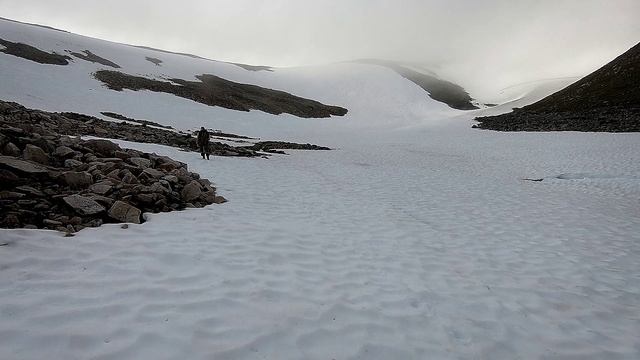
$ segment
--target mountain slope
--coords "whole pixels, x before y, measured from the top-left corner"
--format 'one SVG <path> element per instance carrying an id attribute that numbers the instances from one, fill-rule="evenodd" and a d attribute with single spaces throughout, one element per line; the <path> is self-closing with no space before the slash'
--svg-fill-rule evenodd
<path id="1" fill-rule="evenodd" d="M 609 131 L 613 132 L 634 131 L 640 131 L 640 63 L 640 43 L 601 68 L 564 89 L 553 94 L 535 103 L 502 115 L 476 118 L 480 123 L 478 127 L 488 129 L 514 131 L 556 131 L 561 130 L 584 131 Z"/>
<path id="2" fill-rule="evenodd" d="M 116 113 L 130 118 L 145 119 L 181 130 L 189 130 L 203 126 L 218 128 L 230 132 L 273 138 L 282 136 L 284 132 L 295 131 L 296 138 L 314 135 L 299 117 L 322 117 L 344 115 L 326 122 L 326 127 L 399 127 L 421 123 L 439 122 L 460 114 L 457 110 L 426 96 L 423 90 L 395 72 L 370 64 L 343 63 L 291 68 L 272 68 L 221 62 L 190 55 L 120 44 L 7 20 L 0 20 L 0 37 L 10 44 L 19 44 L 46 61 L 35 62 L 22 56 L 25 50 L 14 51 L 0 44 L 0 99 L 19 103 L 28 107 L 47 111 L 83 113 L 108 120 L 102 113 Z M 134 78 L 144 78 L 146 82 L 175 90 L 185 84 L 193 84 L 193 94 L 181 97 L 172 92 L 157 92 L 135 87 L 118 91 L 98 79 L 96 74 L 115 69 Z M 260 93 L 243 100 L 246 89 L 264 88 Z M 275 101 L 278 106 L 269 108 L 252 105 Z M 223 79 L 205 84 L 201 79 Z M 229 104 L 228 108 L 213 105 Z M 207 100 L 217 96 L 216 102 Z"/>
<path id="3" fill-rule="evenodd" d="M 456 84 L 439 78 L 434 74 L 427 74 L 413 70 L 407 67 L 391 61 L 380 60 L 376 59 L 364 59 L 357 61 L 363 63 L 374 64 L 386 67 L 393 70 L 403 77 L 419 86 L 428 93 L 432 99 L 445 103 L 452 108 L 460 110 L 472 110 L 479 108 L 472 103 L 472 99 L 464 88 Z"/>

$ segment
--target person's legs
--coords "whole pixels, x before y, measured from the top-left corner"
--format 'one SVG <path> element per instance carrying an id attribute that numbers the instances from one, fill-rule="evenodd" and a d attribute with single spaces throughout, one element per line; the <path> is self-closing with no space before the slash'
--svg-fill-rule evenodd
<path id="1" fill-rule="evenodd" d="M 205 159 L 205 151 L 204 146 L 200 146 L 199 148 L 202 158 Z"/>

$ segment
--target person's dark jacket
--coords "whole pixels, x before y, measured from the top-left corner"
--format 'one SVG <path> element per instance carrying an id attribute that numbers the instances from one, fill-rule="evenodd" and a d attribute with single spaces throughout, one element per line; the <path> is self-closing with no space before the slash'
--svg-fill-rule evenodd
<path id="1" fill-rule="evenodd" d="M 199 147 L 203 147 L 208 145 L 210 138 L 210 136 L 207 130 L 200 130 L 197 137 L 197 144 Z"/>

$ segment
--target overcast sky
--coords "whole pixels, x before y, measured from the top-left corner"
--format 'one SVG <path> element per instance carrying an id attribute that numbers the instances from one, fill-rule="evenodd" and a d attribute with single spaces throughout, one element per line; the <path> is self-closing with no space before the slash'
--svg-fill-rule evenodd
<path id="1" fill-rule="evenodd" d="M 48 25 L 81 34 L 115 41 L 196 54 L 215 59 L 260 65 L 291 66 L 323 63 L 361 58 L 384 58 L 429 64 L 438 72 L 478 93 L 514 84 L 543 78 L 585 75 L 640 41 L 640 0 L 284 0 L 184 0 L 178 1 L 148 0 L 0 0 L 0 16 L 23 21 Z"/>

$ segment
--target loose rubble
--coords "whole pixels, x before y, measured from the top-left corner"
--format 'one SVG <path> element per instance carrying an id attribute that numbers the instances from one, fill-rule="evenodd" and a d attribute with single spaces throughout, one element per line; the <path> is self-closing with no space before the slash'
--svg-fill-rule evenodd
<path id="1" fill-rule="evenodd" d="M 215 189 L 209 180 L 200 179 L 199 175 L 188 171 L 187 165 L 164 156 L 123 148 L 108 140 L 87 140 L 58 134 L 50 121 L 50 115 L 39 112 L 18 112 L 8 116 L 0 110 L 0 198 L 0 228 L 38 228 L 51 229 L 72 233 L 87 227 L 95 227 L 107 223 L 142 223 L 144 212 L 159 213 L 225 202 L 224 198 L 216 195 Z"/>
<path id="2" fill-rule="evenodd" d="M 192 134 L 159 128 L 155 126 L 137 125 L 126 122 L 113 122 L 82 114 L 66 112 L 62 113 L 54 113 L 37 110 L 29 109 L 19 104 L 0 100 L 0 123 L 15 124 L 29 124 L 45 131 L 73 136 L 91 136 L 123 140 L 144 143 L 152 143 L 170 146 L 193 152 L 198 151 L 197 140 Z M 268 153 L 283 153 L 274 149 L 324 150 L 329 150 L 329 148 L 308 144 L 301 144 L 271 141 L 239 146 L 234 146 L 221 142 L 210 141 L 210 155 L 219 156 L 244 157 L 263 157 Z M 236 139 L 257 140 L 249 137 L 232 134 L 211 131 L 212 136 L 221 136 Z M 9 145 L 9 149 L 2 149 L 4 154 L 15 156 L 21 155 L 21 150 Z"/>

